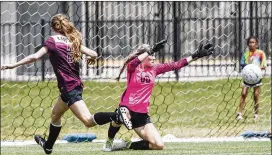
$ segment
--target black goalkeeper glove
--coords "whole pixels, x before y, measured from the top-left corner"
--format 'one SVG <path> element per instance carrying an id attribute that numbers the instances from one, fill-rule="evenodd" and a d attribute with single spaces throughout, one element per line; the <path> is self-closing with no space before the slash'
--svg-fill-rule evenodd
<path id="1" fill-rule="evenodd" d="M 149 55 L 153 55 L 155 53 L 159 51 L 163 48 L 164 48 L 164 44 L 168 41 L 165 39 L 159 42 L 154 45 L 153 46 L 148 53 Z"/>
<path id="2" fill-rule="evenodd" d="M 200 44 L 200 45 L 197 52 L 192 55 L 192 59 L 196 59 L 201 58 L 205 56 L 209 56 L 210 55 L 215 51 L 214 46 L 215 45 L 213 45 L 209 43 L 210 44 L 206 44 L 203 48 L 203 44 Z"/>

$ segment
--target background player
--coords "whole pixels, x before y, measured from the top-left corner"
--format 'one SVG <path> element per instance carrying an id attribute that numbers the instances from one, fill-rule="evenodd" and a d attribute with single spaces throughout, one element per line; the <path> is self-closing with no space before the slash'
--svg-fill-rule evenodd
<path id="1" fill-rule="evenodd" d="M 122 96 L 121 101 L 119 106 L 126 109 L 126 113 L 130 119 L 132 123 L 132 127 L 134 130 L 143 140 L 135 142 L 130 143 L 122 143 L 113 145 L 113 141 L 116 134 L 119 130 L 121 126 L 119 122 L 111 122 L 108 132 L 108 139 L 105 144 L 103 148 L 104 151 L 110 151 L 119 149 L 124 148 L 128 148 L 138 150 L 146 150 L 150 149 L 155 150 L 161 150 L 164 148 L 164 144 L 158 131 L 151 121 L 149 115 L 148 116 L 150 102 L 149 101 L 151 96 L 155 81 L 156 76 L 163 73 L 179 69 L 187 65 L 193 61 L 199 58 L 210 55 L 214 52 L 214 47 L 211 43 L 204 46 L 201 44 L 197 52 L 193 54 L 193 55 L 175 62 L 154 65 L 154 60 L 155 58 L 153 54 L 159 50 L 155 50 L 148 45 L 145 44 L 138 47 L 136 51 L 129 55 L 122 68 L 117 80 L 119 80 L 120 76 L 127 66 L 127 87 Z M 160 46 L 154 46 L 157 48 L 162 48 L 163 44 Z"/>
<path id="2" fill-rule="evenodd" d="M 248 50 L 242 55 L 241 62 L 241 67 L 243 68 L 248 64 L 254 64 L 260 66 L 261 70 L 265 70 L 267 64 L 266 63 L 266 57 L 264 51 L 258 49 L 259 43 L 258 38 L 254 36 L 252 36 L 247 39 Z M 243 81 L 242 86 L 242 91 L 240 100 L 239 109 L 237 113 L 237 119 L 239 120 L 243 119 L 242 112 L 245 106 L 245 102 L 248 92 L 249 88 L 253 88 L 254 90 L 254 120 L 256 121 L 259 117 L 259 100 L 260 86 L 262 85 L 262 81 L 260 80 L 257 84 L 253 85 L 251 85 Z"/>

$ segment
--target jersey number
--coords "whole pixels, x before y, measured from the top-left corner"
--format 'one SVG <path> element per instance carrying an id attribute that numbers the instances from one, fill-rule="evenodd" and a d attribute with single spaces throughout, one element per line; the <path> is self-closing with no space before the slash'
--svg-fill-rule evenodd
<path id="1" fill-rule="evenodd" d="M 144 83 L 150 83 L 150 81 L 151 81 L 149 76 L 141 76 L 141 82 Z"/>
<path id="2" fill-rule="evenodd" d="M 71 50 L 71 48 L 68 44 L 67 49 L 67 62 L 69 63 L 73 63 L 73 60 Z"/>

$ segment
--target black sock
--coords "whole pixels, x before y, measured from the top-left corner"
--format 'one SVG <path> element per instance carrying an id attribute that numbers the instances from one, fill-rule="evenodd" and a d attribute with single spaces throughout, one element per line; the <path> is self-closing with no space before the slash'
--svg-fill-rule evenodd
<path id="1" fill-rule="evenodd" d="M 117 127 L 115 127 L 111 124 L 113 123 L 110 123 L 110 126 L 108 130 L 108 138 L 113 139 L 118 131 L 120 130 L 121 126 Z"/>
<path id="2" fill-rule="evenodd" d="M 132 142 L 130 148 L 130 149 L 137 150 L 150 150 L 149 146 L 149 142 L 144 140 L 140 140 L 142 141 Z"/>
<path id="3" fill-rule="evenodd" d="M 58 137 L 61 130 L 61 124 L 60 126 L 56 126 L 50 123 L 49 134 L 48 139 L 45 144 L 45 147 L 48 149 L 52 149 L 54 144 Z"/>
<path id="4" fill-rule="evenodd" d="M 95 122 L 99 125 L 102 125 L 108 123 L 112 121 L 117 121 L 116 118 L 117 116 L 115 112 L 99 112 L 94 114 L 94 118 Z"/>

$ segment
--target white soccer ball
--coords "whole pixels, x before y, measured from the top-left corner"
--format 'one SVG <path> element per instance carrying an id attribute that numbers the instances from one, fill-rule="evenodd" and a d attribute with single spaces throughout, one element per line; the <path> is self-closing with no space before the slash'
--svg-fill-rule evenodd
<path id="1" fill-rule="evenodd" d="M 252 84 L 253 85 L 258 83 L 262 78 L 262 72 L 259 66 L 258 66 L 254 64 L 250 64 L 248 65 L 247 65 L 244 67 L 242 71 L 242 75 L 243 81 L 249 84 Z"/>

